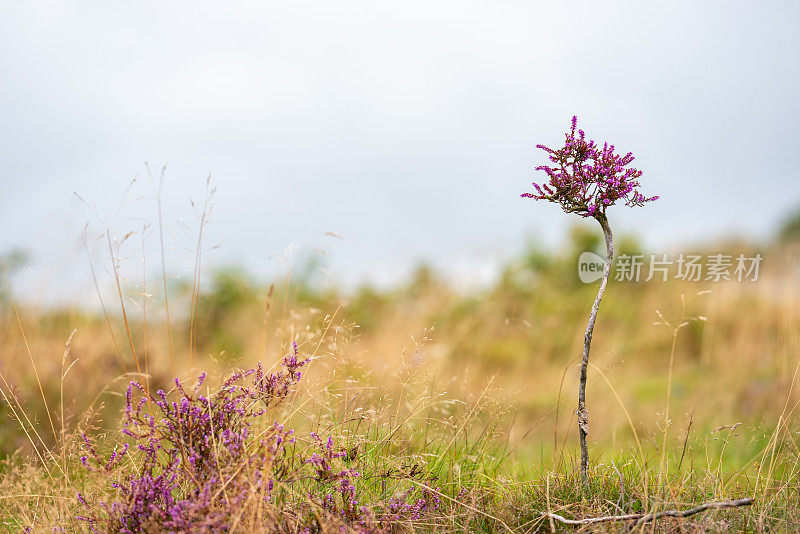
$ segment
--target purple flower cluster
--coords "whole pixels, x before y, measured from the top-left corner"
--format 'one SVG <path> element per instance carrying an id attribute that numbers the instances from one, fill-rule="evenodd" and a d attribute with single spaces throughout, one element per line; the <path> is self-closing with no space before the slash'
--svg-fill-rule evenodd
<path id="1" fill-rule="evenodd" d="M 390 499 L 388 505 L 388 513 L 384 520 L 393 522 L 402 521 L 411 521 L 419 519 L 432 512 L 438 509 L 440 505 L 440 500 L 438 494 L 438 490 L 435 491 L 425 487 L 419 497 L 415 499 L 411 499 L 412 490 L 410 490 Z"/>
<path id="2" fill-rule="evenodd" d="M 360 507 L 356 495 L 356 487 L 353 481 L 361 475 L 358 470 L 341 465 L 351 457 L 346 450 L 334 447 L 334 439 L 329 436 L 326 441 L 313 432 L 309 434 L 316 449 L 306 461 L 315 470 L 316 489 L 323 489 L 324 495 L 319 503 L 326 512 L 339 516 L 346 522 L 358 521 L 367 510 L 364 506 Z M 320 501 L 313 493 L 309 495 L 310 499 Z M 324 492 L 327 488 L 331 491 Z"/>
<path id="3" fill-rule="evenodd" d="M 357 448 L 346 449 L 336 446 L 332 436 L 324 439 L 312 431 L 310 435 L 312 444 L 311 455 L 304 461 L 314 469 L 314 484 L 307 498 L 329 517 L 349 526 L 351 531 L 373 533 L 394 532 L 398 523 L 418 520 L 438 509 L 440 502 L 436 491 L 423 487 L 420 492 L 412 488 L 371 506 L 359 501 L 357 483 L 362 476 L 359 470 L 349 466 L 358 461 Z M 304 532 L 317 532 L 309 529 Z M 380 482 L 385 486 L 385 479 Z M 414 478 L 413 474 L 408 478 Z"/>
<path id="4" fill-rule="evenodd" d="M 393 523 L 418 519 L 439 507 L 438 497 L 430 491 L 410 491 L 368 505 L 359 501 L 360 461 L 357 447 L 348 449 L 337 446 L 333 437 L 321 437 L 312 431 L 307 445 L 296 442 L 292 430 L 276 422 L 266 426 L 254 424 L 287 397 L 301 378 L 300 369 L 309 361 L 300 359 L 296 343 L 291 354 L 283 359 L 283 370 L 265 374 L 260 363 L 253 369 L 231 375 L 215 393 L 201 392 L 206 374 L 201 375 L 189 392 L 177 378 L 173 391 L 149 393 L 138 382 L 131 382 L 127 390 L 121 433 L 127 442 L 114 447 L 106 459 L 87 435 L 82 437 L 88 454 L 80 459 L 88 469 L 108 478 L 114 497 L 108 501 L 77 494 L 85 510 L 79 517 L 91 530 L 131 533 L 158 531 L 185 532 L 226 532 L 249 510 L 271 524 L 274 530 L 320 532 L 337 525 L 353 532 L 391 532 Z"/>
<path id="5" fill-rule="evenodd" d="M 274 480 L 286 475 L 286 447 L 294 442 L 292 432 L 276 422 L 256 438 L 251 436 L 253 422 L 282 401 L 301 378 L 300 368 L 309 360 L 299 360 L 296 343 L 291 354 L 284 359 L 285 371 L 265 375 L 260 362 L 256 368 L 232 375 L 214 395 L 204 395 L 200 392 L 206 375 L 201 375 L 189 393 L 177 378 L 174 391 L 168 394 L 162 390 L 148 395 L 141 384 L 132 381 L 127 389 L 122 433 L 135 441 L 137 454 L 133 468 L 112 479 L 111 486 L 117 490 L 118 499 L 110 504 L 100 502 L 97 507 L 90 507 L 83 496 L 78 497 L 90 512 L 82 517 L 94 528 L 99 522 L 98 508 L 108 517 L 108 527 L 121 532 L 143 532 L 158 527 L 176 531 L 225 530 L 232 513 L 254 491 L 262 493 L 265 499 L 271 498 Z M 127 442 L 104 461 L 89 438 L 83 435 L 84 444 L 97 467 L 110 474 L 119 466 L 128 449 Z M 90 469 L 95 469 L 85 455 L 81 460 Z"/>
<path id="6" fill-rule="evenodd" d="M 584 131 L 577 128 L 577 117 L 573 116 L 570 130 L 566 135 L 565 145 L 558 149 L 552 149 L 543 145 L 536 146 L 548 153 L 553 166 L 545 165 L 538 166 L 535 170 L 544 172 L 549 177 L 549 182 L 542 185 L 533 182 L 536 193 L 523 193 L 522 197 L 559 203 L 565 212 L 578 214 L 583 217 L 604 218 L 607 208 L 622 199 L 627 206 L 641 206 L 645 203 L 656 200 L 659 196 L 645 197 L 638 189 L 639 185 L 638 178 L 643 174 L 640 170 L 627 166 L 635 159 L 631 152 L 624 155 L 615 154 L 615 147 L 606 143 L 601 147 L 592 140 L 587 140 Z"/>

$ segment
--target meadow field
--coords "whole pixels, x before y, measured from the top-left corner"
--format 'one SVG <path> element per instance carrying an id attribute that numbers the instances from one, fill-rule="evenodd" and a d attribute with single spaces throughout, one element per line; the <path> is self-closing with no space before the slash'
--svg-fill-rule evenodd
<path id="1" fill-rule="evenodd" d="M 4 2 L 0 14 L 0 533 L 254 534 L 547 533 L 800 533 L 800 178 L 792 159 L 800 134 L 800 2 L 557 2 L 413 1 L 143 2 Z"/>
<path id="2" fill-rule="evenodd" d="M 587 484 L 581 483 L 575 410 L 579 363 L 587 314 L 598 288 L 577 279 L 577 255 L 601 247 L 601 234 L 592 226 L 577 226 L 564 246 L 552 250 L 532 245 L 506 263 L 495 281 L 479 289 L 454 288 L 447 274 L 421 265 L 408 280 L 388 289 L 365 286 L 346 290 L 318 282 L 301 258 L 275 281 L 257 280 L 237 268 L 200 269 L 187 280 L 150 278 L 142 291 L 142 272 L 121 272 L 117 283 L 97 288 L 104 308 L 43 308 L 16 296 L 13 282 L 20 266 L 4 259 L 0 297 L 0 521 L 3 531 L 62 532 L 382 532 L 719 531 L 800 531 L 800 458 L 797 405 L 800 401 L 800 246 L 790 224 L 782 235 L 763 243 L 712 242 L 687 252 L 763 255 L 758 281 L 611 281 L 595 328 L 588 386 L 590 472 Z M 634 516 L 752 497 L 752 505 L 644 522 Z M 571 525 L 550 514 L 573 520 L 634 513 L 633 519 Z M 633 239 L 621 239 L 617 254 L 646 254 Z"/>

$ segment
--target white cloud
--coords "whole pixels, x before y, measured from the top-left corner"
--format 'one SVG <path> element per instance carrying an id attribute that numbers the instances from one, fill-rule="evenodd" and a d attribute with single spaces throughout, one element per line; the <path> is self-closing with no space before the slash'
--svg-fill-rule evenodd
<path id="1" fill-rule="evenodd" d="M 113 205 L 132 175 L 144 173 L 142 161 L 170 161 L 168 211 L 174 219 L 210 170 L 219 185 L 216 231 L 226 240 L 221 257 L 243 258 L 255 267 L 266 252 L 326 229 L 346 234 L 348 245 L 330 260 L 343 271 L 362 271 L 406 257 L 428 256 L 443 263 L 474 246 L 499 242 L 512 246 L 528 227 L 556 236 L 570 221 L 555 209 L 516 199 L 533 179 L 532 167 L 542 160 L 535 143 L 557 143 L 574 112 L 592 136 L 609 139 L 637 154 L 646 189 L 663 197 L 646 211 L 618 209 L 614 216 L 621 231 L 636 229 L 655 245 L 736 229 L 765 235 L 800 196 L 791 155 L 800 138 L 793 117 L 798 114 L 798 7 L 788 2 L 773 11 L 748 3 L 614 3 L 420 2 L 142 2 L 131 4 L 28 2 L 8 5 L 0 22 L 0 115 L 0 251 L 21 244 L 45 250 L 53 242 L 90 216 L 70 198 L 76 189 L 103 206 Z"/>

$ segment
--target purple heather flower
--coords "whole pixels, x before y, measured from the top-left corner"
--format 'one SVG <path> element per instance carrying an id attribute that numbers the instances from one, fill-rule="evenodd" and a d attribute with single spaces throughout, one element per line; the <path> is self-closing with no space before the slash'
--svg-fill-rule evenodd
<path id="1" fill-rule="evenodd" d="M 314 501 L 325 514 L 346 526 L 345 531 L 382 532 L 394 522 L 418 519 L 438 507 L 438 499 L 427 492 L 407 492 L 403 498 L 380 503 L 373 509 L 358 502 L 362 473 L 353 467 L 359 460 L 356 446 L 349 452 L 332 437 L 311 432 L 311 442 L 296 442 L 293 430 L 277 422 L 265 427 L 253 424 L 283 401 L 300 380 L 300 368 L 309 361 L 300 358 L 296 342 L 284 360 L 284 371 L 266 375 L 262 366 L 234 374 L 224 381 L 220 389 L 205 396 L 198 394 L 206 374 L 201 375 L 190 389 L 176 379 L 175 401 L 169 402 L 163 389 L 150 393 L 133 381 L 126 391 L 120 442 L 106 458 L 86 435 L 82 436 L 87 454 L 81 457 L 82 464 L 106 477 L 116 499 L 109 503 L 78 493 L 77 498 L 85 510 L 75 518 L 86 522 L 90 531 L 145 532 L 158 528 L 178 532 L 226 532 L 255 492 L 263 492 L 262 506 L 288 507 L 299 523 L 291 529 L 298 531 L 314 527 L 317 516 L 306 516 L 308 501 Z M 291 503 L 282 488 L 304 489 L 305 484 L 312 484 L 307 499 Z"/>
<path id="2" fill-rule="evenodd" d="M 640 192 L 638 179 L 642 174 L 641 170 L 628 166 L 635 160 L 631 152 L 621 155 L 616 153 L 614 145 L 604 143 L 601 149 L 595 141 L 586 139 L 584 131 L 577 128 L 577 117 L 573 115 L 570 131 L 565 134 L 565 144 L 556 150 L 543 145 L 536 145 L 548 154 L 548 158 L 553 165 L 539 165 L 534 170 L 544 172 L 549 181 L 542 184 L 532 183 L 535 193 L 523 193 L 522 197 L 558 203 L 565 212 L 596 219 L 603 229 L 607 255 L 600 287 L 590 314 L 585 335 L 579 383 L 577 418 L 581 448 L 581 474 L 584 482 L 588 481 L 588 448 L 586 439 L 588 432 L 588 413 L 586 409 L 585 394 L 591 340 L 595 322 L 611 269 L 613 254 L 613 235 L 606 214 L 607 208 L 619 201 L 624 201 L 627 206 L 641 206 L 645 203 L 656 200 L 658 196 L 646 197 Z"/>
<path id="3" fill-rule="evenodd" d="M 567 132 L 564 146 L 556 150 L 543 145 L 536 146 L 548 153 L 548 158 L 554 165 L 539 165 L 534 170 L 544 172 L 550 180 L 544 184 L 532 183 L 535 193 L 523 193 L 521 197 L 549 201 L 559 204 L 565 212 L 578 214 L 583 217 L 604 218 L 608 207 L 620 200 L 629 206 L 640 206 L 647 202 L 655 201 L 659 196 L 646 197 L 638 191 L 639 184 L 638 179 L 643 173 L 639 170 L 628 166 L 635 158 L 630 152 L 624 155 L 615 154 L 615 146 L 604 143 L 602 149 L 592 140 L 586 140 L 584 130 L 577 129 L 577 117 L 573 115 L 570 132 Z"/>

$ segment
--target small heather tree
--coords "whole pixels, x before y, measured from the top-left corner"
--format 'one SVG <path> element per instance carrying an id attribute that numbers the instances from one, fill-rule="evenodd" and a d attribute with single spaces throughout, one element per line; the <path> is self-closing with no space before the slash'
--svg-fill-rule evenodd
<path id="1" fill-rule="evenodd" d="M 581 473 L 584 483 L 588 478 L 588 451 L 586 437 L 589 431 L 585 395 L 590 345 L 597 314 L 610 274 L 613 256 L 613 236 L 606 214 L 607 208 L 619 201 L 624 201 L 626 206 L 640 206 L 659 197 L 644 197 L 638 190 L 641 171 L 628 166 L 635 158 L 630 152 L 623 156 L 615 153 L 615 147 L 606 143 L 601 147 L 592 140 L 586 140 L 584 131 L 577 128 L 577 117 L 573 116 L 570 130 L 567 134 L 564 146 L 558 149 L 552 149 L 543 145 L 536 146 L 547 152 L 553 165 L 543 165 L 536 167 L 535 171 L 543 171 L 549 179 L 548 183 L 540 185 L 533 182 L 536 193 L 523 193 L 522 197 L 558 203 L 565 212 L 597 220 L 603 229 L 607 252 L 602 280 L 590 314 L 585 334 L 579 382 L 577 418 L 579 429 L 581 452 Z"/>

